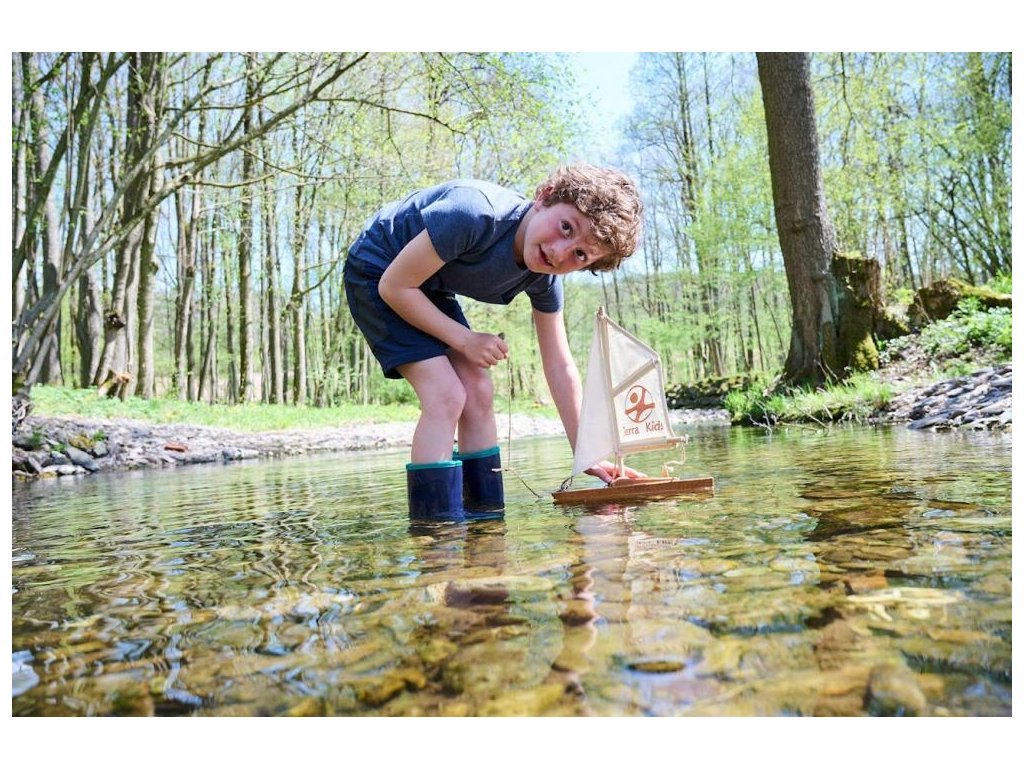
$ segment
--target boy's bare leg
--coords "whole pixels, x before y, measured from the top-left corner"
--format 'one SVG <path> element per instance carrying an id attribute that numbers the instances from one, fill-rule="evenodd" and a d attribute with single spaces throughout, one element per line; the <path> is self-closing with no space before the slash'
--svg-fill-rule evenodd
<path id="1" fill-rule="evenodd" d="M 448 358 L 462 385 L 465 396 L 465 403 L 458 422 L 459 452 L 466 454 L 487 449 L 498 444 L 497 430 L 494 409 L 494 385 L 488 370 L 472 363 L 460 353 L 449 349 Z"/>
<path id="2" fill-rule="evenodd" d="M 425 464 L 451 460 L 454 442 L 454 435 L 466 402 L 466 394 L 460 379 L 448 358 L 442 356 L 400 366 L 398 370 L 414 389 L 420 402 L 421 411 L 419 420 L 414 432 L 410 462 L 416 464 Z"/>

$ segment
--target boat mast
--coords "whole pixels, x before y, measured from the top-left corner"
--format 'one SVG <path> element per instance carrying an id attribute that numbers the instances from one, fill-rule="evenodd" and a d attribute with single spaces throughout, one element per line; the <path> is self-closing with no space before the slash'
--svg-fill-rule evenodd
<path id="1" fill-rule="evenodd" d="M 605 364 L 603 374 L 605 378 L 606 390 L 609 394 L 614 391 L 611 379 L 610 350 L 609 328 L 610 320 L 602 304 L 597 311 L 597 324 L 599 328 L 603 359 Z M 617 431 L 613 430 L 614 450 L 614 457 L 619 477 L 624 476 L 625 456 Z M 616 424 L 616 419 L 614 411 L 614 399 L 610 397 L 607 399 L 608 417 L 611 424 Z"/>

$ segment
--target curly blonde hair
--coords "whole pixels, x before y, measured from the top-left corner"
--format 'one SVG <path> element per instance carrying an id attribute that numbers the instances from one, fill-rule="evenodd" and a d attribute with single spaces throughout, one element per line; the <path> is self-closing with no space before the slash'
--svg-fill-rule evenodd
<path id="1" fill-rule="evenodd" d="M 536 194 L 547 207 L 561 202 L 572 204 L 591 221 L 593 236 L 610 252 L 587 267 L 593 273 L 614 270 L 638 248 L 643 228 L 643 205 L 635 184 L 630 177 L 616 170 L 583 164 L 558 167 L 548 179 L 537 187 Z"/>

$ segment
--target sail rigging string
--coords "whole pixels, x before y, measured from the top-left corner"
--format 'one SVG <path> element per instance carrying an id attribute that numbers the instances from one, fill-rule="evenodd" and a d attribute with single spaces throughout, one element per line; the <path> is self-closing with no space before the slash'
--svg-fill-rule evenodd
<path id="1" fill-rule="evenodd" d="M 506 472 L 520 480 L 527 489 L 538 499 L 545 498 L 532 489 L 515 467 L 511 465 L 512 455 L 511 443 L 512 439 L 513 407 L 513 372 L 511 358 L 507 353 L 506 357 L 507 367 L 508 429 L 506 454 L 507 464 L 491 471 L 500 472 Z M 505 336 L 504 332 L 499 332 L 498 337 L 504 340 Z"/>
<path id="2" fill-rule="evenodd" d="M 670 461 L 663 463 L 662 472 L 662 477 L 671 477 L 672 475 L 671 468 L 682 468 L 685 464 L 686 460 L 685 457 L 685 448 L 680 446 L 680 449 L 684 455 L 681 460 L 674 461 Z M 681 442 L 679 446 L 683 445 Z"/>

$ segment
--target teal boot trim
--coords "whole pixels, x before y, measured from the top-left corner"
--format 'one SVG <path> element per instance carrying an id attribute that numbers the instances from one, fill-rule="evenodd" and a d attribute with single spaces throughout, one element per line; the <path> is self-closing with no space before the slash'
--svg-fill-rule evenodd
<path id="1" fill-rule="evenodd" d="M 496 445 L 492 447 L 468 453 L 463 453 L 456 451 L 453 454 L 453 460 L 460 460 L 464 462 L 468 459 L 476 459 L 494 456 L 500 456 L 500 447 Z"/>

